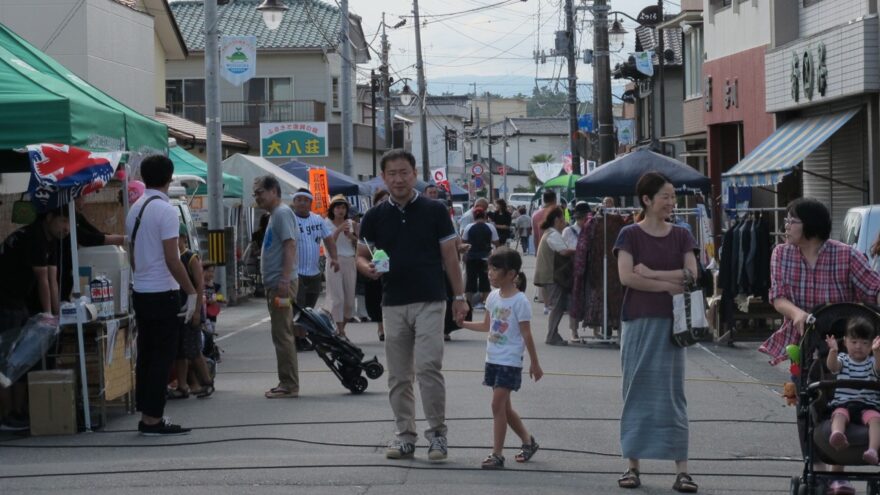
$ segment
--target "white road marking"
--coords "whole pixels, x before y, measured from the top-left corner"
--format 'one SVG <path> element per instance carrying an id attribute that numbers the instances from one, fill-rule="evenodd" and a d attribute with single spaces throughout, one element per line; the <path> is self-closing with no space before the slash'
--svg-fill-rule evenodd
<path id="1" fill-rule="evenodd" d="M 250 325 L 218 338 L 214 342 L 218 342 L 226 339 L 246 330 L 256 327 L 270 321 L 270 317 L 266 317 Z"/>

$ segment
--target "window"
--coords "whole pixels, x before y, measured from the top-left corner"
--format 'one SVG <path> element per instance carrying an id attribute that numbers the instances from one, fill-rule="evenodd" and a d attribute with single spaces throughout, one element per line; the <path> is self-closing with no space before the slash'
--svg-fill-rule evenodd
<path id="1" fill-rule="evenodd" d="M 456 129 L 446 129 L 446 142 L 448 151 L 458 151 L 458 134 Z"/>
<path id="2" fill-rule="evenodd" d="M 281 121 L 296 120 L 293 98 L 293 80 L 289 77 L 253 78 L 246 82 L 243 89 L 247 117 L 246 121 L 251 124 L 269 121 Z M 224 121 L 240 121 L 243 117 L 237 114 L 224 119 Z"/>
<path id="3" fill-rule="evenodd" d="M 166 80 L 166 104 L 172 113 L 194 121 L 204 123 L 205 119 L 205 88 L 203 79 L 189 79 L 183 80 Z"/>
<path id="4" fill-rule="evenodd" d="M 334 110 L 340 110 L 340 101 L 339 97 L 340 93 L 340 83 L 338 77 L 333 77 L 331 85 L 331 108 Z"/>
<path id="5" fill-rule="evenodd" d="M 691 30 L 685 36 L 685 52 L 684 56 L 685 70 L 685 93 L 687 98 L 699 97 L 702 93 L 702 76 L 703 54 L 703 37 L 702 26 L 692 26 Z"/>

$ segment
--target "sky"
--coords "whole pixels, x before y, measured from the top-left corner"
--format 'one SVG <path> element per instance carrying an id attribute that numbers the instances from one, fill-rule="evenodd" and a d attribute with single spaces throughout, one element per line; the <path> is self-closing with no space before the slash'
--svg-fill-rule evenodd
<path id="1" fill-rule="evenodd" d="M 564 57 L 550 57 L 550 51 L 554 46 L 555 31 L 564 29 L 563 0 L 419 0 L 419 7 L 422 24 L 421 36 L 428 90 L 432 95 L 447 92 L 462 94 L 474 91 L 472 83 L 477 82 L 477 90 L 481 93 L 488 90 L 508 97 L 520 92 L 530 96 L 537 78 L 564 78 L 561 83 L 542 81 L 537 83 L 566 90 L 567 67 Z M 382 12 L 386 13 L 386 25 L 393 26 L 405 18 L 407 23 L 399 29 L 386 28 L 391 46 L 390 57 L 393 78 L 410 77 L 415 91 L 416 63 L 415 37 L 412 15 L 412 0 L 349 0 L 349 11 L 362 17 L 362 24 L 367 40 L 375 50 L 370 63 L 360 67 L 366 70 L 379 66 Z M 591 14 L 587 11 L 578 11 L 577 18 L 579 49 L 592 48 Z M 636 16 L 641 9 L 655 3 L 650 0 L 611 0 L 611 9 Z M 625 59 L 633 49 L 635 23 L 621 18 L 625 29 L 629 30 L 627 46 L 611 55 L 611 67 Z M 579 99 L 591 98 L 591 88 L 581 85 L 592 83 L 592 69 L 581 61 L 578 65 Z M 532 54 L 537 49 L 547 53 L 546 64 L 536 64 Z M 678 2 L 666 0 L 665 5 L 666 12 L 680 11 Z M 577 6 L 582 0 L 573 0 Z"/>

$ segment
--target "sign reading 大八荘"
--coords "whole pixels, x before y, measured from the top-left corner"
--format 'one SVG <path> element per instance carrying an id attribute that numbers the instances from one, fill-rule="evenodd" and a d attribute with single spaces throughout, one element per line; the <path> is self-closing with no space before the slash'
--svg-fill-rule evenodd
<path id="1" fill-rule="evenodd" d="M 289 122 L 285 123 L 260 123 L 261 156 L 267 158 L 314 157 L 328 157 L 327 128 L 327 122 Z"/>

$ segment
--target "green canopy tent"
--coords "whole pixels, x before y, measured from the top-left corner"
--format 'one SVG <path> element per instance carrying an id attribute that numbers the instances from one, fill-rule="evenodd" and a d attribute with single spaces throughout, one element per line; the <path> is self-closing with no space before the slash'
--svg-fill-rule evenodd
<path id="1" fill-rule="evenodd" d="M 139 114 L 81 79 L 59 63 L 17 35 L 0 23 L 0 149 L 13 149 L 36 143 L 52 143 L 67 144 L 93 150 L 122 148 L 138 153 L 164 153 L 167 149 L 167 129 L 165 125 Z"/>
<path id="2" fill-rule="evenodd" d="M 174 147 L 170 149 L 168 156 L 174 164 L 174 171 L 175 175 L 191 175 L 199 177 L 207 181 L 208 169 L 207 164 L 202 160 L 183 149 L 178 147 Z M 223 181 L 224 197 L 231 198 L 242 198 L 243 192 L 243 186 L 242 179 L 237 176 L 223 173 Z M 203 195 L 207 194 L 206 186 L 203 184 L 196 190 L 196 194 Z"/>
<path id="3" fill-rule="evenodd" d="M 564 174 L 547 181 L 542 184 L 542 188 L 564 188 L 568 190 L 573 190 L 577 181 L 582 176 L 575 174 Z"/>

